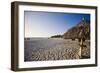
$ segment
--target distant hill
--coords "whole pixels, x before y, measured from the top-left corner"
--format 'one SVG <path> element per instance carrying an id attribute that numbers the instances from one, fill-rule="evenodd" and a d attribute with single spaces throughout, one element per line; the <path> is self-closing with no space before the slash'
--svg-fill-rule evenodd
<path id="1" fill-rule="evenodd" d="M 82 29 L 85 31 L 83 37 L 84 35 L 86 39 L 90 39 L 90 21 L 88 20 L 83 19 L 77 24 L 75 24 L 77 25 L 71 28 L 63 34 L 63 38 L 66 39 L 71 39 L 80 38 L 80 35 L 79 35 Z"/>
<path id="2" fill-rule="evenodd" d="M 51 38 L 63 38 L 63 36 L 61 35 L 53 35 L 55 36 L 51 36 Z"/>

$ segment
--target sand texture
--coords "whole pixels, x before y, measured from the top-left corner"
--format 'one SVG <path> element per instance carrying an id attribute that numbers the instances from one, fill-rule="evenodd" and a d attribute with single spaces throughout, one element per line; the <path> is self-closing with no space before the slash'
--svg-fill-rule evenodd
<path id="1" fill-rule="evenodd" d="M 70 39 L 64 40 L 66 39 L 56 38 L 48 38 L 50 39 L 46 38 L 32 38 L 34 39 L 26 40 L 25 39 L 24 45 L 25 49 L 24 50 L 24 61 L 38 61 L 53 60 L 60 60 L 75 59 L 80 59 L 79 52 L 80 47 L 79 44 L 78 40 L 73 41 Z M 88 58 L 90 58 L 90 42 L 91 41 L 87 40 L 84 42 L 84 46 L 85 45 L 87 46 L 83 48 L 82 51 L 81 59 Z"/>

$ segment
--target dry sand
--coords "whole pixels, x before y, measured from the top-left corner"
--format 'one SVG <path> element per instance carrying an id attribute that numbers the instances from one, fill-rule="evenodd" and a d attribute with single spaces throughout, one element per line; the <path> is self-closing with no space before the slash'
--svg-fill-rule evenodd
<path id="1" fill-rule="evenodd" d="M 38 61 L 53 60 L 60 60 L 75 59 L 80 59 L 79 54 L 78 54 L 80 46 L 79 47 L 79 42 L 77 40 L 73 41 L 70 39 L 66 39 L 68 40 L 57 38 L 59 39 L 55 38 L 48 38 L 50 39 L 46 38 L 33 38 L 35 39 L 25 40 L 25 44 L 23 45 L 25 45 L 24 56 L 24 61 Z M 87 46 L 83 48 L 82 53 L 81 59 L 88 58 L 90 57 L 90 41 L 88 40 L 86 40 L 84 44 Z"/>

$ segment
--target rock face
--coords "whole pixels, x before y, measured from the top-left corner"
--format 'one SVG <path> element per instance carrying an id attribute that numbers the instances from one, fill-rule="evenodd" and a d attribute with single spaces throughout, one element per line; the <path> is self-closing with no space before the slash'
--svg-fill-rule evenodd
<path id="1" fill-rule="evenodd" d="M 83 19 L 77 24 L 75 24 L 77 25 L 73 27 L 66 32 L 64 33 L 63 38 L 66 39 L 73 39 L 71 40 L 77 39 L 83 37 L 85 37 L 85 39 L 90 39 L 90 21 Z M 84 34 L 83 34 L 82 30 L 84 30 Z M 81 34 L 82 34 L 84 35 L 80 35 Z"/>

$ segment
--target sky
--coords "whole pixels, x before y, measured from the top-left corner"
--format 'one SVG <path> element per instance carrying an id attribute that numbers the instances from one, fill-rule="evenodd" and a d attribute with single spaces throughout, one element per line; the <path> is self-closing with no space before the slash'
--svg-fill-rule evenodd
<path id="1" fill-rule="evenodd" d="M 81 21 L 83 17 L 88 20 L 90 20 L 90 14 L 85 14 L 81 13 L 83 14 L 75 13 L 68 13 L 54 12 L 48 12 L 34 11 L 25 11 L 24 14 L 25 31 L 25 37 L 50 37 L 55 35 L 59 35 L 60 33 L 60 35 L 64 34 L 67 30 L 71 28 L 77 24 Z"/>

